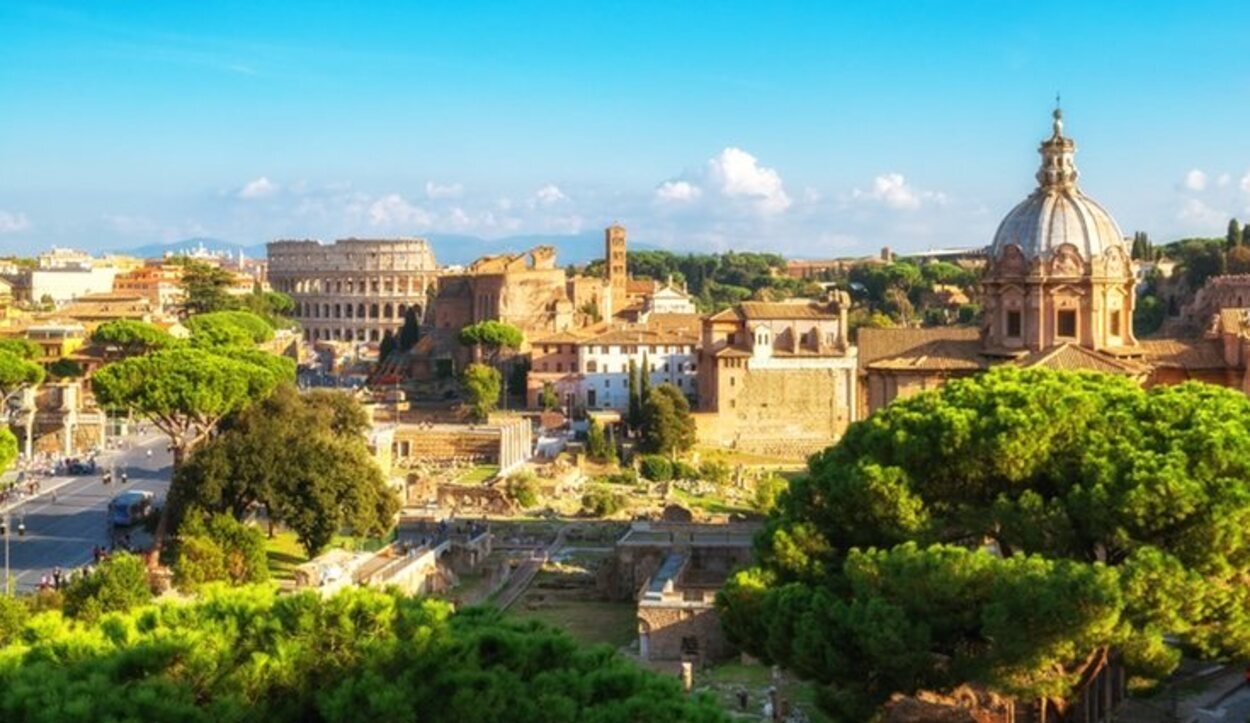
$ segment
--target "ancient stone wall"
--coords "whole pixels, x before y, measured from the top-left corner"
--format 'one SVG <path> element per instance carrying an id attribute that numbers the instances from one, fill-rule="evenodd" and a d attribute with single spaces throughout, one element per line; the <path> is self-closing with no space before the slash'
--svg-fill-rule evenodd
<path id="1" fill-rule="evenodd" d="M 836 442 L 851 421 L 854 403 L 853 391 L 855 370 L 850 368 L 747 369 L 742 378 L 742 389 L 731 409 L 722 404 L 718 412 L 695 415 L 701 441 L 718 446 L 728 446 L 752 453 L 791 458 L 803 458 Z"/>
<path id="2" fill-rule="evenodd" d="M 290 295 L 295 303 L 294 318 L 301 323 L 306 340 L 379 341 L 387 330 L 396 333 L 402 325 L 406 311 L 414 307 L 420 316 L 426 307 L 428 293 L 436 284 L 438 271 L 432 250 L 425 239 L 402 238 L 398 239 L 343 239 L 329 245 L 310 240 L 273 242 L 268 245 L 268 277 L 273 289 Z"/>
<path id="3" fill-rule="evenodd" d="M 638 614 L 640 635 L 647 635 L 647 660 L 679 660 L 695 656 L 700 662 L 710 662 L 726 659 L 736 652 L 726 639 L 718 615 L 713 607 L 657 606 L 639 606 Z"/>

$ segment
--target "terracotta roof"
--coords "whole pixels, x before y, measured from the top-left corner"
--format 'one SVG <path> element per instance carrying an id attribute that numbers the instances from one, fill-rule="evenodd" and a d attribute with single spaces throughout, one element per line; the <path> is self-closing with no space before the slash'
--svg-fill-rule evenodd
<path id="1" fill-rule="evenodd" d="M 980 339 L 969 340 L 957 339 L 935 339 L 902 354 L 872 362 L 868 368 L 886 370 L 957 371 L 976 371 L 988 368 L 989 364 L 987 358 L 980 353 Z"/>
<path id="2" fill-rule="evenodd" d="M 741 302 L 738 306 L 739 318 L 750 320 L 819 319 L 839 319 L 839 313 L 835 306 L 810 300 L 803 302 L 761 302 L 749 301 Z"/>
<path id="3" fill-rule="evenodd" d="M 1043 367 L 1057 370 L 1072 371 L 1086 370 L 1128 376 L 1139 376 L 1149 372 L 1149 366 L 1130 360 L 1117 358 L 1099 351 L 1086 348 L 1075 344 L 1067 343 L 1045 350 L 1031 353 L 1015 361 L 1014 364 L 1023 368 Z"/>
<path id="4" fill-rule="evenodd" d="M 697 344 L 700 338 L 695 332 L 670 329 L 651 329 L 643 327 L 635 328 L 613 329 L 596 336 L 582 340 L 582 343 L 603 344 Z"/>
<path id="5" fill-rule="evenodd" d="M 742 358 L 752 356 L 751 352 L 735 347 L 727 346 L 720 349 L 713 354 L 714 357 L 723 358 Z"/>
<path id="6" fill-rule="evenodd" d="M 1194 370 L 1199 369 L 1222 369 L 1227 367 L 1224 356 L 1222 343 L 1219 339 L 1154 338 L 1138 340 L 1146 359 L 1144 360 L 1154 365 Z"/>
<path id="7" fill-rule="evenodd" d="M 543 344 L 576 343 L 583 341 L 589 338 L 591 334 L 573 332 L 568 330 L 562 331 L 529 340 L 530 345 Z"/>
<path id="8" fill-rule="evenodd" d="M 954 326 L 950 327 L 915 328 L 859 328 L 857 342 L 861 369 L 878 361 L 905 355 L 911 355 L 920 348 L 935 342 L 951 342 L 962 343 L 973 342 L 979 346 L 980 342 L 980 332 L 978 328 L 969 326 Z"/>
<path id="9" fill-rule="evenodd" d="M 627 294 L 652 294 L 659 285 L 656 281 L 649 279 L 635 279 L 631 278 L 626 281 L 626 290 Z"/>

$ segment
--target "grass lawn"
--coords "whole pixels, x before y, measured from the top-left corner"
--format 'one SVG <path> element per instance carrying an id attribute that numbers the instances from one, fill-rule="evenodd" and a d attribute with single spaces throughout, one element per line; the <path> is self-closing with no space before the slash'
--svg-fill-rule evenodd
<path id="1" fill-rule="evenodd" d="M 271 538 L 266 538 L 266 554 L 271 577 L 278 580 L 293 580 L 295 567 L 307 561 L 304 550 L 299 544 L 295 533 L 289 531 L 277 533 Z"/>
<path id="2" fill-rule="evenodd" d="M 697 671 L 695 675 L 695 690 L 711 693 L 726 710 L 734 711 L 738 720 L 763 720 L 762 706 L 767 697 L 767 692 L 772 683 L 770 667 L 757 663 L 726 662 L 706 671 Z M 815 702 L 815 690 L 811 684 L 784 675 L 780 685 L 780 692 L 793 706 L 803 711 L 807 720 L 813 723 L 828 723 L 830 719 L 817 709 Z M 748 713 L 738 716 L 737 692 L 745 688 L 749 694 Z"/>
<path id="3" fill-rule="evenodd" d="M 499 472 L 499 467 L 495 465 L 484 464 L 478 465 L 469 470 L 456 479 L 456 483 L 469 484 L 480 484 L 496 476 Z"/>
<path id="4" fill-rule="evenodd" d="M 309 560 L 295 533 L 289 530 L 276 531 L 272 538 L 266 538 L 266 553 L 271 577 L 277 580 L 293 580 L 295 568 Z M 341 535 L 335 535 L 326 549 L 340 548 L 352 551 L 375 551 L 394 540 L 396 532 L 393 528 L 384 538 L 363 538 Z"/>
<path id="5" fill-rule="evenodd" d="M 672 493 L 686 506 L 701 509 L 711 514 L 754 513 L 755 509 L 743 503 L 732 502 L 715 495 L 695 495 L 676 488 Z"/>
<path id="6" fill-rule="evenodd" d="M 596 601 L 573 601 L 559 600 L 545 601 L 533 609 L 526 609 L 528 591 L 508 613 L 515 618 L 538 620 L 567 631 L 583 644 L 605 643 L 615 647 L 627 646 L 636 636 L 636 606 L 631 603 Z"/>

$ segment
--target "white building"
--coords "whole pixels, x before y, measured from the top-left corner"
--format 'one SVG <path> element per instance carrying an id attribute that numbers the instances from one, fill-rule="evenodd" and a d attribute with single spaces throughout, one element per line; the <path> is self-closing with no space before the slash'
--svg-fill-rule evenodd
<path id="1" fill-rule="evenodd" d="M 587 409 L 627 411 L 629 404 L 629 370 L 631 360 L 637 369 L 649 368 L 651 387 L 669 383 L 679 388 L 692 401 L 698 397 L 697 364 L 700 323 L 698 314 L 657 314 L 651 314 L 646 323 L 595 329 L 579 335 L 567 332 L 533 340 L 531 345 L 532 361 L 527 387 L 530 406 L 539 406 L 544 385 L 552 384 L 563 405 L 581 405 Z"/>

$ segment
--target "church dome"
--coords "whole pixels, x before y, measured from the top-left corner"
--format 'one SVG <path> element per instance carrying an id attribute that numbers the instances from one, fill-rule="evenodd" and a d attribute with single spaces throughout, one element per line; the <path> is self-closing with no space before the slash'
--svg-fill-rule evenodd
<path id="1" fill-rule="evenodd" d="M 1042 165 L 1037 175 L 1038 188 L 1006 215 L 995 234 L 990 250 L 990 257 L 1000 261 L 1012 246 L 1018 248 L 1027 263 L 1050 262 L 1062 249 L 1064 254 L 1077 256 L 1087 273 L 1092 261 L 1103 259 L 1113 247 L 1112 255 L 1118 257 L 1126 251 L 1122 233 L 1116 222 L 1103 207 L 1080 191 L 1076 182 L 1079 175 L 1074 162 L 1076 144 L 1071 138 L 1063 137 L 1062 111 L 1055 109 L 1053 135 L 1041 144 Z"/>

